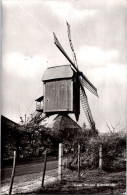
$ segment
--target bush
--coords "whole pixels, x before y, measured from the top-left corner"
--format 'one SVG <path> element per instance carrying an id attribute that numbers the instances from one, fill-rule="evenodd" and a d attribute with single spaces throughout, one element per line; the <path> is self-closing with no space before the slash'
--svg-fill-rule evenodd
<path id="1" fill-rule="evenodd" d="M 103 164 L 103 170 L 107 171 L 111 171 L 115 172 L 124 171 L 126 170 L 126 163 L 125 159 L 116 158 L 118 159 L 111 161 L 110 160 L 107 167 L 107 161 L 106 164 L 104 160 Z"/>
<path id="2" fill-rule="evenodd" d="M 116 134 L 114 133 L 113 135 L 109 135 L 102 137 L 103 145 L 103 169 L 107 171 L 114 171 L 125 170 L 126 168 L 125 164 L 124 153 L 126 149 L 126 139 L 125 135 L 123 138 L 123 136 L 121 137 L 118 133 Z"/>
<path id="3" fill-rule="evenodd" d="M 87 137 L 87 140 L 86 137 L 82 135 L 80 138 L 81 148 L 81 168 L 86 169 L 94 169 L 99 167 L 99 152 L 100 142 L 102 145 L 102 156 L 103 163 L 102 161 L 103 169 L 103 170 L 108 171 L 122 171 L 126 169 L 125 155 L 126 147 L 126 136 L 121 136 L 121 134 L 115 134 L 115 133 L 112 135 L 107 134 L 100 136 L 102 137 Z M 72 168 L 77 167 L 77 141 L 75 144 L 75 151 L 70 160 L 69 159 L 68 167 Z"/>

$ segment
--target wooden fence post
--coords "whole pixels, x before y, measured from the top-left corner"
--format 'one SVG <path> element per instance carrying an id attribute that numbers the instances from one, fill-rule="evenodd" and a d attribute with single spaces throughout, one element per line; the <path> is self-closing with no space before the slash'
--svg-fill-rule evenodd
<path id="1" fill-rule="evenodd" d="M 61 143 L 59 143 L 59 153 L 58 166 L 58 180 L 61 181 L 62 181 L 62 164 L 63 150 L 63 144 Z"/>
<path id="2" fill-rule="evenodd" d="M 99 170 L 102 171 L 102 144 L 100 144 L 99 153 Z"/>
<path id="3" fill-rule="evenodd" d="M 44 185 L 45 174 L 46 168 L 47 156 L 47 148 L 45 151 L 44 162 L 44 166 L 42 180 L 42 188 Z"/>
<path id="4" fill-rule="evenodd" d="M 13 185 L 14 177 L 15 173 L 16 159 L 16 151 L 14 151 L 13 164 L 12 172 L 11 177 L 10 186 L 9 190 L 9 194 L 11 194 Z"/>
<path id="5" fill-rule="evenodd" d="M 78 178 L 80 178 L 80 144 L 78 142 Z"/>

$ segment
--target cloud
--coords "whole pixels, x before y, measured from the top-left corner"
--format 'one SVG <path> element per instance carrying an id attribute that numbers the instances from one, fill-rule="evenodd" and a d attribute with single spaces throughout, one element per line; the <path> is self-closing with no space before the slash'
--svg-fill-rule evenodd
<path id="1" fill-rule="evenodd" d="M 19 120 L 18 111 L 18 104 L 22 112 L 27 114 L 35 111 L 35 99 L 43 94 L 43 85 L 41 80 L 44 71 L 47 67 L 47 59 L 36 55 L 34 56 L 26 56 L 19 53 L 14 52 L 9 54 L 4 55 L 4 57 L 2 60 L 2 110 L 2 114 L 3 114 L 13 120 Z"/>
<path id="2" fill-rule="evenodd" d="M 8 54 L 4 56 L 3 61 L 4 67 L 3 65 L 2 69 L 5 74 L 13 75 L 24 78 L 31 78 L 36 76 L 40 69 L 42 72 L 46 69 L 47 65 L 47 59 L 36 55 L 37 56 L 26 56 L 19 53 L 14 52 L 9 54 Z"/>
<path id="3" fill-rule="evenodd" d="M 77 57 L 83 62 L 93 65 L 103 65 L 101 66 L 108 64 L 110 62 L 116 61 L 119 57 L 119 53 L 118 50 L 113 49 L 109 50 L 102 50 L 101 48 L 94 46 L 87 46 L 89 45 L 85 46 L 79 49 Z"/>
<path id="4" fill-rule="evenodd" d="M 95 15 L 97 11 L 98 10 L 92 9 L 86 9 L 80 10 L 73 7 L 72 4 L 68 3 L 69 2 L 53 1 L 47 1 L 47 4 L 55 15 L 56 14 L 58 16 L 60 17 L 58 18 L 63 18 L 65 20 L 74 20 L 78 18 L 78 20 L 81 20 L 85 18 L 86 17 L 90 17 Z"/>
<path id="5" fill-rule="evenodd" d="M 124 128 L 125 127 L 126 109 L 126 66 L 123 64 L 112 64 L 110 63 L 105 66 L 103 66 L 100 68 L 86 68 L 86 72 L 85 70 L 84 73 L 96 87 L 98 91 L 99 97 L 99 99 L 94 96 L 87 90 L 86 91 L 88 98 L 91 110 L 92 110 L 93 117 L 96 123 L 97 128 L 102 132 L 107 130 L 106 129 L 104 118 L 107 121 L 111 121 L 115 124 L 119 122 L 121 115 L 123 120 L 121 124 Z M 81 115 L 81 121 L 85 120 L 84 119 L 82 113 Z"/>
<path id="6" fill-rule="evenodd" d="M 92 82 L 98 86 L 100 91 L 103 91 L 103 89 L 107 89 L 109 87 L 113 88 L 114 87 L 118 85 L 122 85 L 124 88 L 125 90 L 126 86 L 126 65 L 124 64 L 113 64 L 110 63 L 105 66 L 100 67 L 102 68 L 95 67 L 97 68 L 87 68 L 87 74 L 89 78 L 92 78 Z M 111 90 L 111 92 L 112 92 L 111 88 L 109 91 Z"/>

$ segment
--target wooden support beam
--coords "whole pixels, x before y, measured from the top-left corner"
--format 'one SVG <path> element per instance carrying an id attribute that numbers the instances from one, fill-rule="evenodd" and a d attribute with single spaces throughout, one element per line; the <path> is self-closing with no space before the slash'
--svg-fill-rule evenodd
<path id="1" fill-rule="evenodd" d="M 80 178 L 80 144 L 78 142 L 78 178 Z"/>
<path id="2" fill-rule="evenodd" d="M 99 153 L 99 170 L 102 171 L 102 144 L 100 144 Z"/>
<path id="3" fill-rule="evenodd" d="M 44 182 L 46 169 L 47 156 L 47 148 L 45 151 L 44 162 L 44 166 L 42 180 L 42 188 L 44 186 Z"/>
<path id="4" fill-rule="evenodd" d="M 62 165 L 63 151 L 63 144 L 61 143 L 59 143 L 59 152 L 58 165 L 58 180 L 61 181 L 62 181 Z"/>

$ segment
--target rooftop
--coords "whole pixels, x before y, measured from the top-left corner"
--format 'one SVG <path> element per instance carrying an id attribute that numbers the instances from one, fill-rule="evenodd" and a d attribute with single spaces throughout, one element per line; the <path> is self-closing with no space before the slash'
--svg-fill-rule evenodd
<path id="1" fill-rule="evenodd" d="M 74 72 L 71 67 L 71 65 L 62 65 L 60 66 L 56 66 L 48 68 L 46 70 L 43 75 L 42 81 L 54 80 L 57 79 L 72 78 L 74 73 Z"/>

